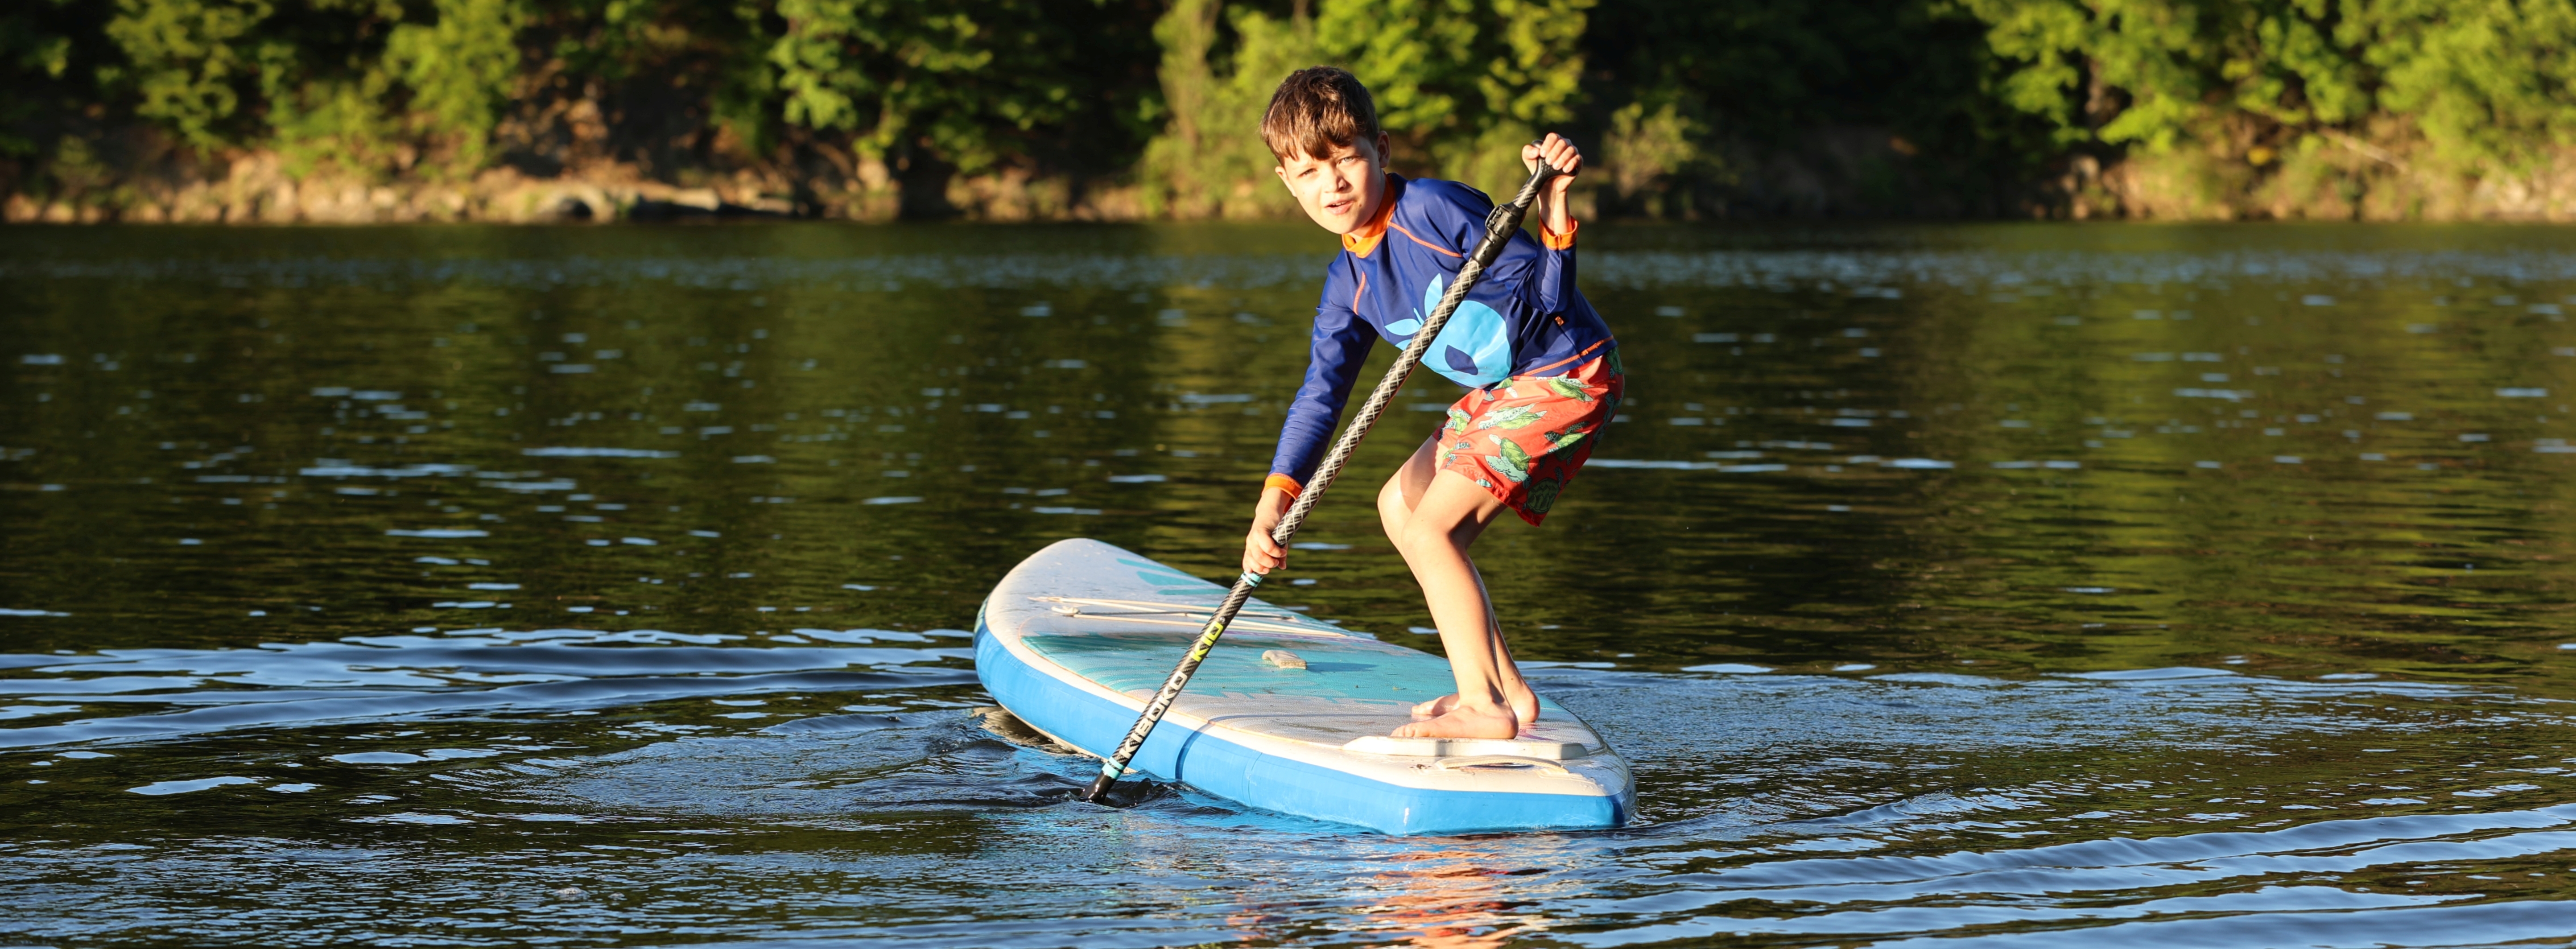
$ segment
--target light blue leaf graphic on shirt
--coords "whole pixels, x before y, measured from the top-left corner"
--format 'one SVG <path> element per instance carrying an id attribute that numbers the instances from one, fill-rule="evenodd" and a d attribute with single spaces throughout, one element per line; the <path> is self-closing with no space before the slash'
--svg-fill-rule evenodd
<path id="1" fill-rule="evenodd" d="M 1424 358 L 1425 366 L 1469 388 L 1488 386 L 1507 378 L 1512 362 L 1512 351 L 1507 324 L 1499 313 L 1487 305 L 1470 299 L 1461 302 Z M 1416 311 L 1416 317 L 1435 309 L 1445 290 L 1443 277 L 1436 275 L 1426 285 L 1421 309 Z M 1406 337 L 1421 327 L 1418 321 L 1408 320 L 1387 325 L 1388 333 Z"/>

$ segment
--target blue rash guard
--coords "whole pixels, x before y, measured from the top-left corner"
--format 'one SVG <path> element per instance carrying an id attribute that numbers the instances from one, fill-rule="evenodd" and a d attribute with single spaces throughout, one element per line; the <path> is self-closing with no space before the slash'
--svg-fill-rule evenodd
<path id="1" fill-rule="evenodd" d="M 1313 325 L 1311 359 L 1303 384 L 1289 407 L 1268 482 L 1298 493 L 1319 464 L 1357 375 L 1377 338 L 1405 347 L 1482 238 L 1493 201 L 1485 194 L 1461 183 L 1429 179 L 1410 181 L 1389 173 L 1385 202 L 1377 218 L 1342 238 L 1344 250 L 1332 261 Z M 1542 241 L 1518 232 L 1461 304 L 1425 356 L 1423 366 L 1468 387 L 1487 387 L 1511 377 L 1563 375 L 1616 345 L 1604 322 L 1575 288 L 1574 233 L 1554 234 L 1542 231 Z"/>

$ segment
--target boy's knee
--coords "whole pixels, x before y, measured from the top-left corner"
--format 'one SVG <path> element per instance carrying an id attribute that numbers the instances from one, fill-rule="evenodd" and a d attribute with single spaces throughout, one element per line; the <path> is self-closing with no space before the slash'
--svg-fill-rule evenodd
<path id="1" fill-rule="evenodd" d="M 1416 553 L 1454 550 L 1456 546 L 1450 529 L 1451 525 L 1428 523 L 1422 518 L 1411 518 L 1404 523 L 1399 534 L 1392 538 L 1400 550 L 1410 557 Z"/>
<path id="2" fill-rule="evenodd" d="M 1399 478 L 1390 478 L 1382 487 L 1377 499 L 1377 505 L 1383 524 L 1391 539 L 1396 539 L 1412 510 L 1404 496 Z"/>

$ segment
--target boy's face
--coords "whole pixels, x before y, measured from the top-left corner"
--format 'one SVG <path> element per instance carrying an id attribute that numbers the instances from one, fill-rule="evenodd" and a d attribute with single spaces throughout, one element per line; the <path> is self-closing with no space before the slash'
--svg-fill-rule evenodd
<path id="1" fill-rule="evenodd" d="M 1337 234 L 1348 234 L 1375 216 L 1386 189 L 1382 161 L 1388 139 L 1382 132 L 1374 141 L 1357 141 L 1347 146 L 1333 146 L 1327 156 L 1284 155 L 1275 171 L 1306 213 L 1322 228 Z"/>

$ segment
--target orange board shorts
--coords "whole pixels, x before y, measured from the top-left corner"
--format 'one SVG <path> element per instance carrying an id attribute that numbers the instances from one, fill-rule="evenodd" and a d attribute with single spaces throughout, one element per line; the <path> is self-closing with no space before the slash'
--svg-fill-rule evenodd
<path id="1" fill-rule="evenodd" d="M 1577 471 L 1591 455 L 1604 425 L 1614 418 L 1624 391 L 1624 369 L 1615 348 L 1561 376 L 1514 376 L 1495 386 L 1470 391 L 1448 409 L 1448 419 L 1438 433 L 1436 469 L 1456 472 L 1485 489 L 1530 524 L 1539 525 Z"/>

